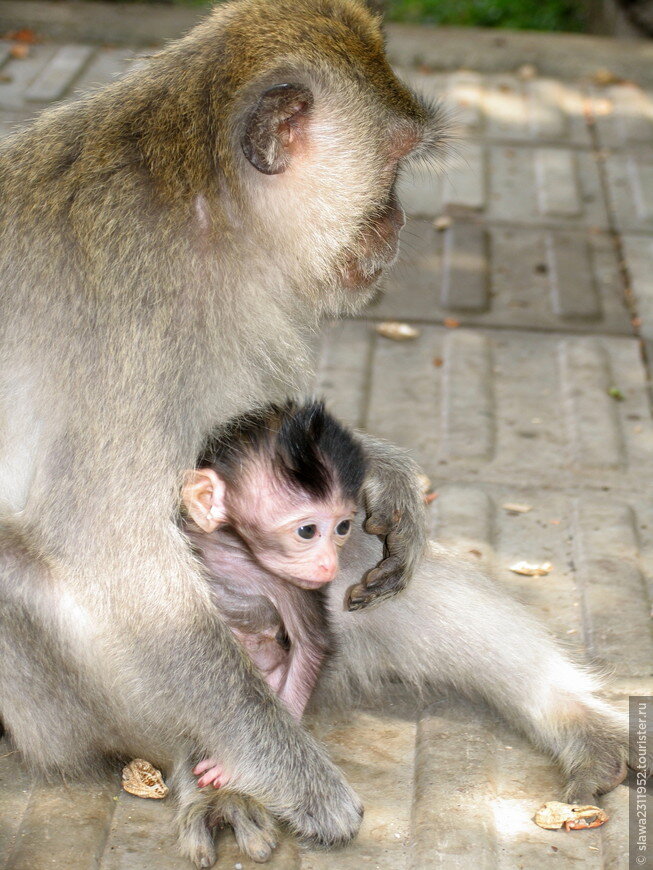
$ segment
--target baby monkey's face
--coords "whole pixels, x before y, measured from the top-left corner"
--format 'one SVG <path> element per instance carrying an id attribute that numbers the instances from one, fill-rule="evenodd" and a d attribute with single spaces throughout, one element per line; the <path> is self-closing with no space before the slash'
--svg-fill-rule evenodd
<path id="1" fill-rule="evenodd" d="M 211 468 L 196 469 L 187 473 L 182 493 L 182 500 L 189 515 L 199 528 L 208 533 L 225 524 L 231 525 L 246 543 L 257 562 L 273 574 L 303 589 L 317 589 L 336 578 L 339 565 L 339 549 L 348 538 L 356 511 L 356 503 L 345 496 L 335 483 L 326 497 L 319 499 L 307 493 L 290 489 L 288 484 L 260 463 L 243 470 L 242 477 L 237 486 L 229 485 Z"/>
<path id="2" fill-rule="evenodd" d="M 323 501 L 312 500 L 307 495 L 293 500 L 287 493 L 287 504 L 276 501 L 276 511 L 271 511 L 269 502 L 246 523 L 249 527 L 246 537 L 253 554 L 260 564 L 276 575 L 304 589 L 316 589 L 333 580 L 337 576 L 339 565 L 339 551 L 349 536 L 356 511 L 356 504 L 337 495 Z"/>

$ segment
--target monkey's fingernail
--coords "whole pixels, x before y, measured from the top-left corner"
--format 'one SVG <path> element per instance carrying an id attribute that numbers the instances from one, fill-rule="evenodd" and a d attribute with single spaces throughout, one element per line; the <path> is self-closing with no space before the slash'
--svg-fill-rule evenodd
<path id="1" fill-rule="evenodd" d="M 379 519 L 375 518 L 371 518 L 365 522 L 364 528 L 367 533 L 372 534 L 383 534 L 387 533 L 388 529 L 388 524 Z"/>
<path id="2" fill-rule="evenodd" d="M 358 585 L 350 590 L 346 603 L 347 609 L 351 611 L 359 609 L 363 606 L 367 598 L 364 587 Z"/>

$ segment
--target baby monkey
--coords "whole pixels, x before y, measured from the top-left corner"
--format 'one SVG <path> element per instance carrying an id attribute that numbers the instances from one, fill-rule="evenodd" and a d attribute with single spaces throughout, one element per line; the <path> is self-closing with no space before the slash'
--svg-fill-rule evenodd
<path id="1" fill-rule="evenodd" d="M 297 403 L 289 400 L 285 405 L 268 405 L 232 420 L 212 434 L 198 462 L 198 467 L 186 475 L 182 491 L 183 529 L 203 563 L 217 609 L 272 689 L 277 693 L 298 720 L 302 715 L 332 644 L 322 589 L 338 575 L 338 551 L 349 535 L 366 471 L 364 451 L 354 436 L 327 412 L 322 402 Z M 226 784 L 228 778 L 215 759 L 206 759 L 194 768 L 200 786 Z"/>

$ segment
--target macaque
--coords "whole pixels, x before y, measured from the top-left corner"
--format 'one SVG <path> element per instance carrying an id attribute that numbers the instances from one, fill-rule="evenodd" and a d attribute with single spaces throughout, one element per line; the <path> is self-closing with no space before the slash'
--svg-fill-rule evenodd
<path id="1" fill-rule="evenodd" d="M 230 421 L 214 433 L 201 457 L 198 468 L 186 474 L 181 498 L 186 515 L 183 530 L 201 559 L 217 609 L 258 670 L 297 720 L 300 720 L 332 643 L 323 590 L 338 575 L 339 551 L 349 536 L 365 474 L 365 459 L 360 443 L 317 402 L 288 402 L 281 406 L 268 405 Z M 200 786 L 223 786 L 229 779 L 214 759 L 207 759 L 194 768 Z"/>
<path id="2" fill-rule="evenodd" d="M 31 125 L 0 142 L 0 524 L 0 719 L 31 768 L 72 778 L 97 768 L 105 757 L 144 757 L 169 774 L 181 851 L 201 868 L 213 864 L 216 854 L 206 800 L 191 771 L 202 758 L 219 758 L 239 802 L 221 810 L 240 830 L 272 815 L 286 822 L 303 843 L 331 847 L 351 840 L 361 824 L 362 804 L 325 752 L 265 683 L 218 613 L 200 566 L 177 522 L 179 485 L 212 428 L 258 404 L 281 400 L 311 385 L 312 365 L 306 341 L 324 319 L 361 310 L 396 253 L 404 216 L 396 194 L 398 174 L 410 160 L 440 156 L 444 140 L 442 113 L 399 81 L 387 61 L 379 18 L 357 0 L 238 0 L 216 6 L 204 22 L 124 77 L 76 102 L 47 109 Z M 383 529 L 385 549 L 348 589 L 346 606 L 360 609 L 405 589 L 423 555 L 425 520 L 412 462 L 394 446 L 363 436 L 368 468 L 361 500 L 371 530 Z"/>
<path id="3" fill-rule="evenodd" d="M 412 160 L 441 157 L 446 137 L 441 111 L 400 83 L 387 61 L 379 19 L 357 0 L 237 0 L 216 6 L 204 22 L 130 74 L 74 103 L 50 109 L 0 144 L 0 720 L 32 769 L 73 779 L 98 769 L 104 759 L 144 757 L 169 775 L 181 853 L 203 868 L 216 860 L 210 813 L 230 822 L 243 849 L 259 860 L 272 849 L 271 818 L 282 819 L 304 844 L 333 848 L 357 835 L 362 804 L 326 752 L 271 690 L 219 614 L 199 562 L 178 524 L 179 486 L 212 428 L 249 409 L 309 388 L 313 373 L 305 340 L 325 318 L 360 311 L 395 256 L 404 214 L 397 198 L 397 177 Z M 344 549 L 352 564 L 327 586 L 343 681 L 376 683 L 389 670 L 420 684 L 436 677 L 483 691 L 555 753 L 584 788 L 608 788 L 623 762 L 624 731 L 594 699 L 582 673 L 568 669 L 566 689 L 557 680 L 558 651 L 488 587 L 487 582 L 446 556 L 425 557 L 425 517 L 413 461 L 391 445 L 365 434 L 361 439 L 368 465 L 360 499 L 366 526 Z M 199 789 L 192 768 L 213 757 L 230 773 L 229 790 Z M 524 678 L 513 652 L 533 651 L 540 668 Z"/>

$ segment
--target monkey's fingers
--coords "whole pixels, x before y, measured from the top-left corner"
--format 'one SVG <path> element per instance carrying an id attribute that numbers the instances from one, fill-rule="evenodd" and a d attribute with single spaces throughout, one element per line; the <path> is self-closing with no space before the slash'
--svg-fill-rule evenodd
<path id="1" fill-rule="evenodd" d="M 350 611 L 362 609 L 370 605 L 394 596 L 406 586 L 406 565 L 401 555 L 389 553 L 382 561 L 365 575 L 362 582 L 350 588 L 347 598 L 347 606 Z M 388 552 L 388 546 L 386 541 L 386 552 Z"/>
<path id="2" fill-rule="evenodd" d="M 391 530 L 393 525 L 392 517 L 381 512 L 377 511 L 369 515 L 365 521 L 364 525 L 364 529 L 366 533 L 375 535 L 384 536 L 388 534 Z"/>
<path id="3" fill-rule="evenodd" d="M 201 788 L 212 784 L 215 788 L 219 788 L 226 784 L 228 778 L 225 774 L 224 770 L 219 766 L 215 759 L 205 759 L 193 768 L 193 774 L 198 777 L 198 786 Z"/>

